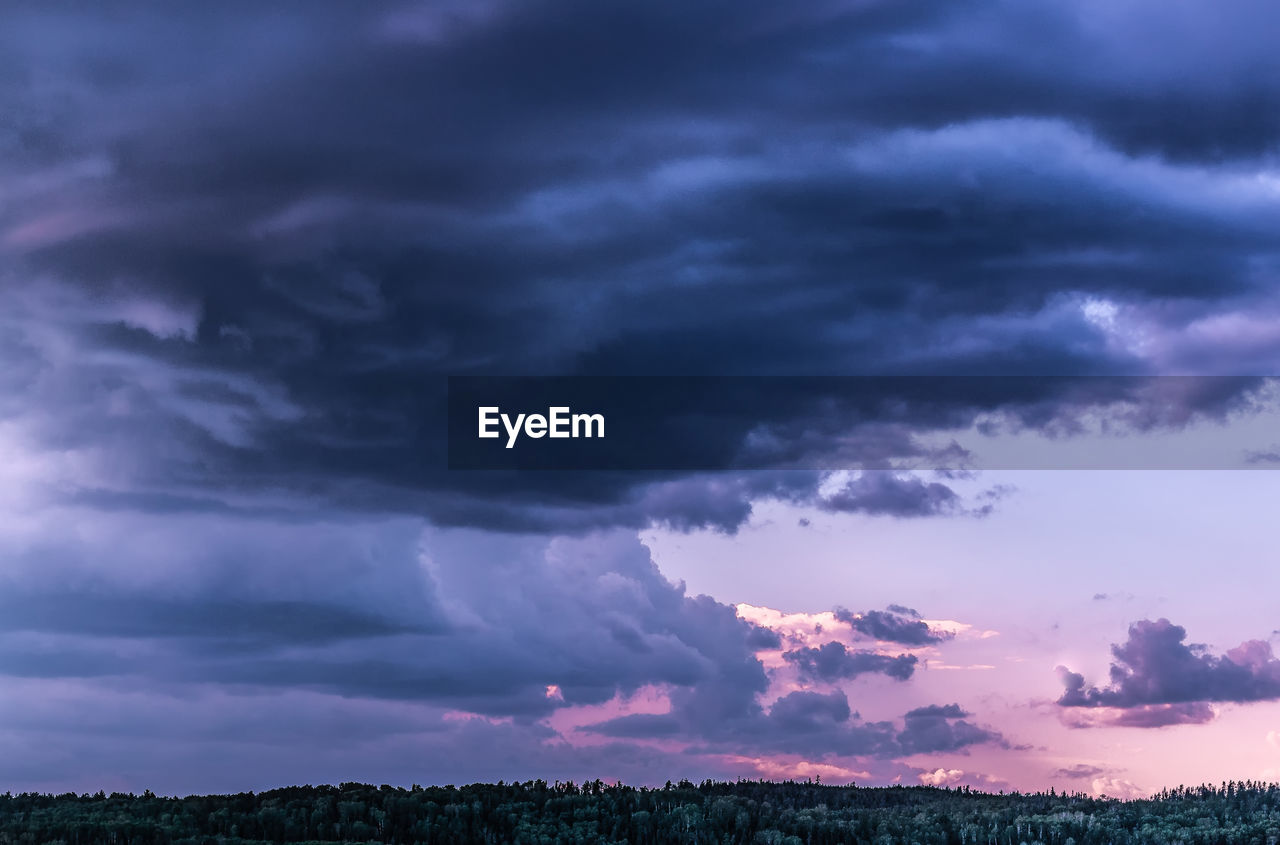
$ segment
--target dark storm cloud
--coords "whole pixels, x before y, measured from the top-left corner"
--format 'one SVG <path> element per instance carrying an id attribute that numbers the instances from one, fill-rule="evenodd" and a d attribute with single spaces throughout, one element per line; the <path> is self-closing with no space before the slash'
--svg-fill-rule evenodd
<path id="1" fill-rule="evenodd" d="M 885 611 L 870 610 L 864 613 L 855 613 L 843 608 L 837 608 L 835 612 L 836 618 L 850 625 L 856 632 L 878 640 L 916 646 L 933 644 L 953 638 L 955 634 L 945 631 L 935 631 L 924 622 L 914 610 L 896 605 L 892 605 Z"/>
<path id="2" fill-rule="evenodd" d="M 913 655 L 888 656 L 869 651 L 847 649 L 842 643 L 832 641 L 816 648 L 808 647 L 785 652 L 783 658 L 794 664 L 805 674 L 816 679 L 831 681 L 850 678 L 869 673 L 881 673 L 899 680 L 905 680 L 911 677 L 919 660 Z"/>
<path id="3" fill-rule="evenodd" d="M 72 593 L 25 595 L 10 592 L 0 599 L 0 631 L 45 631 L 86 636 L 138 638 L 215 638 L 231 641 L 241 640 L 247 645 L 260 641 L 273 645 L 317 643 L 409 633 L 431 633 L 431 619 L 408 623 L 341 606 L 279 600 L 249 600 L 233 601 L 216 598 L 194 598 L 179 600 L 134 595 L 114 596 L 88 595 Z"/>
<path id="4" fill-rule="evenodd" d="M 244 547 L 225 538 L 225 522 L 199 520 L 164 531 L 154 528 L 137 540 L 164 564 L 164 585 L 106 585 L 94 570 L 120 552 L 107 548 L 89 561 L 49 541 L 35 559 L 10 554 L 12 582 L 0 604 L 0 674 L 68 678 L 112 676 L 140 685 L 213 684 L 242 689 L 315 692 L 388 701 L 431 702 L 500 717 L 540 718 L 564 706 L 601 703 L 648 685 L 669 686 L 681 712 L 700 726 L 747 716 L 758 710 L 754 697 L 768 689 L 768 679 L 755 651 L 780 646 L 778 634 L 741 619 L 733 608 L 667 581 L 635 537 L 603 534 L 577 541 L 446 532 L 421 536 L 404 525 L 283 526 L 274 537 L 258 526 L 261 547 L 304 530 L 315 538 L 238 573 L 234 567 Z M 193 540 L 207 549 L 199 557 L 183 544 Z M 152 561 L 139 558 L 140 572 Z"/>
<path id="5" fill-rule="evenodd" d="M 1158 727 L 1171 724 L 1202 723 L 1214 718 L 1209 702 L 1254 702 L 1280 699 L 1280 665 L 1267 642 L 1259 640 L 1245 642 L 1221 655 L 1213 655 L 1205 645 L 1185 643 L 1186 630 L 1164 618 L 1155 621 L 1143 620 L 1131 624 L 1126 642 L 1112 646 L 1113 658 L 1107 686 L 1090 686 L 1082 675 L 1059 666 L 1059 674 L 1065 689 L 1057 704 L 1070 708 L 1119 708 L 1113 723 L 1142 727 Z"/>
<path id="6" fill-rule="evenodd" d="M 866 474 L 829 497 L 812 486 L 629 475 L 464 478 L 442 472 L 443 375 L 462 373 L 1149 373 L 1191 362 L 1217 371 L 1265 372 L 1270 348 L 1170 350 L 1152 361 L 1104 326 L 1108 307 L 1133 310 L 1148 336 L 1176 335 L 1203 315 L 1256 302 L 1276 252 L 1274 204 L 1251 177 L 1280 132 L 1265 104 L 1280 87 L 1280 67 L 1260 33 L 1276 12 L 1254 1 L 1223 12 L 1207 33 L 1191 12 L 1061 4 L 824 3 L 797 11 L 770 4 L 491 3 L 418 7 L 386 3 L 285 11 L 236 4 L 170 16 L 141 8 L 98 14 L 51 7 L 14 12 L 5 28 L 0 102 L 10 114 L 0 241 L 18 274 L 41 281 L 17 299 L 2 341 L 54 377 L 15 385 L 22 409 L 38 408 L 45 443 L 95 446 L 137 456 L 128 490 L 87 491 L 118 508 L 224 507 L 239 493 L 267 488 L 504 530 L 582 531 L 604 525 L 739 526 L 755 500 L 775 496 L 838 511 L 903 517 L 975 512 L 948 482 Z M 929 454 L 913 435 L 1004 410 L 1015 425 L 1063 429 L 1099 397 L 1035 380 L 1022 386 L 907 403 L 887 421 L 802 410 L 775 419 L 774 396 L 688 447 L 714 455 L 746 442 L 764 418 L 785 459 L 843 448 L 851 464 Z M 1127 421 L 1142 428 L 1226 413 L 1253 381 L 1172 397 L 1136 393 Z M 81 352 L 74 367 L 59 356 L 67 341 Z M 1195 79 L 1185 77 L 1185 55 L 1201 57 Z"/>

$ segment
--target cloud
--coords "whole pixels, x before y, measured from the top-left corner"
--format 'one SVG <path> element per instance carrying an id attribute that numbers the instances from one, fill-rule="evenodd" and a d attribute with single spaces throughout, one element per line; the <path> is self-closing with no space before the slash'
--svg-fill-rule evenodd
<path id="1" fill-rule="evenodd" d="M 1147 798 L 1149 793 L 1128 780 L 1105 776 L 1093 779 L 1091 783 L 1092 790 L 1096 795 L 1125 800 L 1133 800 Z"/>
<path id="2" fill-rule="evenodd" d="M 1121 709 L 1109 720 L 1110 724 L 1123 727 L 1155 728 L 1183 724 L 1204 724 L 1215 718 L 1216 713 L 1211 706 L 1202 702 L 1191 702 L 1182 704 L 1146 705 Z"/>
<path id="3" fill-rule="evenodd" d="M 907 680 L 914 672 L 918 660 L 916 656 L 905 654 L 891 656 L 869 651 L 847 649 L 844 644 L 833 641 L 816 648 L 808 647 L 784 652 L 783 658 L 798 667 L 802 673 L 812 678 L 825 681 L 833 681 L 852 678 L 869 673 L 881 673 L 898 680 Z"/>
<path id="4" fill-rule="evenodd" d="M 70 592 L 9 594 L 0 599 L 0 632 L 29 631 L 112 638 L 144 637 L 153 638 L 219 639 L 226 646 L 239 640 L 245 647 L 334 642 L 353 639 L 384 637 L 403 634 L 427 634 L 439 630 L 439 622 L 428 617 L 412 622 L 399 620 L 377 613 L 330 604 L 294 601 L 187 597 L 180 599 L 126 595 L 111 596 Z"/>
<path id="5" fill-rule="evenodd" d="M 781 730 L 801 732 L 822 729 L 828 723 L 842 723 L 850 720 L 851 712 L 846 696 L 837 690 L 826 694 L 808 691 L 794 691 L 776 701 L 769 711 L 769 720 Z"/>
<path id="6" fill-rule="evenodd" d="M 707 596 L 693 596 L 661 575 L 646 548 L 627 531 L 561 538 L 428 528 L 419 520 L 278 523 L 265 518 L 250 524 L 228 515 L 184 514 L 158 521 L 127 514 L 107 520 L 90 510 L 74 536 L 37 523 L 26 540 L 4 533 L 0 548 L 10 562 L 0 622 L 0 673 L 39 696 L 75 688 L 47 718 L 77 721 L 105 756 L 118 736 L 144 734 L 147 720 L 177 718 L 171 714 L 131 716 L 128 704 L 100 723 L 86 714 L 98 696 L 85 690 L 131 691 L 150 713 L 165 714 L 182 699 L 230 700 L 227 719 L 203 722 L 200 743 L 268 733 L 272 720 L 289 718 L 279 702 L 300 701 L 319 714 L 327 701 L 355 702 L 336 708 L 336 721 L 399 714 L 368 736 L 380 748 L 399 730 L 429 731 L 415 746 L 438 748 L 450 761 L 506 732 L 517 745 L 515 769 L 534 771 L 538 743 L 562 743 L 559 759 L 579 775 L 598 756 L 572 748 L 657 743 L 662 754 L 646 756 L 651 773 L 686 760 L 717 776 L 751 771 L 712 758 L 894 759 L 903 755 L 998 741 L 997 733 L 971 725 L 958 707 L 908 715 L 903 724 L 862 720 L 841 690 L 790 690 L 770 677 L 757 652 L 782 650 L 783 636 Z M 845 651 L 846 661 L 905 680 L 914 661 Z M 160 733 L 153 742 L 183 747 L 190 741 Z M 264 701 L 260 717 L 243 701 Z M 139 762 L 158 753 L 149 742 Z M 238 720 L 261 719 L 242 732 Z M 314 757 L 294 755 L 299 767 Z"/>
<path id="7" fill-rule="evenodd" d="M 542 724 L 450 717 L 447 710 L 419 702 L 373 700 L 294 690 L 270 694 L 204 686 L 173 690 L 83 680 L 9 679 L 0 709 L 7 728 L 0 740 L 0 777 L 38 789 L 158 791 L 188 794 L 274 788 L 284 783 L 321 782 L 459 783 L 544 777 L 578 782 L 604 775 L 633 783 L 660 784 L 672 776 L 728 779 L 760 775 L 755 767 L 711 757 L 682 755 L 626 741 L 571 745 Z"/>
<path id="8" fill-rule="evenodd" d="M 1087 686 L 1084 676 L 1059 666 L 1059 676 L 1065 688 L 1057 704 L 1070 708 L 1109 708 L 1117 711 L 1109 723 L 1138 727 L 1159 727 L 1172 724 L 1202 723 L 1214 718 L 1208 702 L 1250 702 L 1280 699 L 1280 661 L 1273 656 L 1269 643 L 1259 640 L 1245 642 L 1221 655 L 1213 655 L 1205 645 L 1185 644 L 1186 630 L 1164 618 L 1155 621 L 1143 620 L 1131 624 L 1127 642 L 1112 646 L 1113 661 L 1109 686 Z"/>
<path id="9" fill-rule="evenodd" d="M 582 542 L 427 531 L 418 520 L 334 526 L 300 526 L 263 524 L 228 532 L 228 517 L 189 516 L 133 531 L 134 544 L 114 548 L 92 542 L 92 534 L 130 533 L 128 520 L 82 524 L 88 550 L 57 536 L 45 537 L 13 560 L 0 639 L 0 673 L 69 677 L 109 675 L 145 684 L 209 683 L 267 690 L 296 689 L 389 700 L 422 700 L 489 715 L 540 717 L 559 707 L 595 703 L 651 683 L 675 685 L 699 701 L 744 707 L 769 683 L 754 651 L 779 644 L 776 635 L 738 617 L 735 609 L 666 581 L 635 537 L 600 534 Z M 129 547 L 134 569 L 122 571 L 119 556 Z M 143 576 L 148 556 L 163 564 L 153 575 Z M 265 564 L 263 552 L 275 545 L 276 559 Z M 558 686 L 559 697 L 547 697 L 548 684 Z M 507 588 L 493 589 L 499 572 Z"/>
<path id="10" fill-rule="evenodd" d="M 848 624 L 857 632 L 873 639 L 913 646 L 921 646 L 934 644 L 951 639 L 955 636 L 954 632 L 932 628 L 912 610 L 898 606 L 891 606 L 887 611 L 870 610 L 864 613 L 855 613 L 839 607 L 835 613 L 837 618 Z"/>
<path id="11" fill-rule="evenodd" d="M 781 374 L 1024 375 L 869 402 L 823 395 L 801 405 L 766 395 L 688 446 L 719 468 L 746 445 L 778 444 L 777 465 L 927 465 L 938 449 L 922 435 L 992 422 L 1062 432 L 1103 406 L 1133 426 L 1179 426 L 1236 408 L 1258 380 L 1230 380 L 1176 395 L 1040 377 L 1125 372 L 1267 372 L 1278 343 L 1257 318 L 1273 295 L 1258 269 L 1272 259 L 1277 206 L 1266 156 L 1280 134 L 1267 109 L 1280 69 L 1255 34 L 1275 13 L 1251 2 L 1213 23 L 1215 50 L 1191 13 L 1160 10 L 1165 48 L 1133 52 L 1131 35 L 1149 22 L 1149 2 L 1109 11 L 1054 2 L 1027 11 L 983 1 L 960 17 L 940 4 L 832 3 L 801 13 L 758 2 L 678 10 L 580 3 L 551 15 L 518 3 L 486 3 L 483 12 L 435 16 L 384 3 L 304 15 L 240 7 L 184 16 L 73 16 L 33 8 L 13 17 L 0 47 L 23 72 L 0 92 L 0 108 L 24 117 L 0 180 L 0 245 L 15 278 L 35 280 L 6 302 L 5 355 L 40 378 L 5 377 L 2 397 L 41 450 L 102 463 L 58 490 L 107 510 L 251 509 L 266 489 L 291 505 L 428 515 L 436 524 L 579 534 L 614 526 L 736 529 L 770 497 L 836 512 L 895 517 L 983 515 L 994 503 L 943 479 L 867 471 L 828 491 L 808 474 L 731 479 L 700 474 L 461 474 L 444 472 L 444 380 L 449 374 Z M 588 34 L 598 50 L 547 63 Z M 662 74 L 636 75 L 635 60 L 665 55 Z M 1189 85 L 1181 56 L 1199 55 L 1202 71 Z M 1189 128 L 1185 113 L 1215 115 Z M 425 91 L 416 79 L 451 79 Z M 1249 94 L 1232 82 L 1247 68 Z"/>
<path id="12" fill-rule="evenodd" d="M 991 743 L 1007 746 L 1006 740 L 996 731 L 978 726 L 966 720 L 969 715 L 956 704 L 921 706 L 907 712 L 904 717 L 904 728 L 898 738 L 902 751 L 907 754 L 950 752 L 962 749 L 975 744 Z"/>
<path id="13" fill-rule="evenodd" d="M 926 482 L 917 477 L 900 478 L 887 472 L 861 474 L 831 493 L 820 498 L 819 503 L 822 509 L 835 512 L 860 512 L 875 515 L 892 515 L 901 517 L 934 515 L 959 509 L 960 497 L 948 486 L 939 482 Z"/>
<path id="14" fill-rule="evenodd" d="M 924 772 L 919 775 L 920 782 L 924 785 L 937 787 L 944 786 L 949 786 L 958 782 L 965 776 L 964 770 L 939 768 L 931 772 Z"/>
<path id="15" fill-rule="evenodd" d="M 706 752 L 740 754 L 747 753 L 796 754 L 819 758 L 848 756 L 887 760 L 918 754 L 960 752 L 974 745 L 991 744 L 1007 747 L 1007 742 L 999 732 L 967 721 L 969 714 L 956 705 L 931 705 L 914 709 L 904 715 L 901 728 L 888 721 L 867 722 L 851 710 L 844 692 L 836 689 L 825 693 L 799 689 L 783 695 L 767 709 L 757 707 L 734 713 L 723 713 L 718 721 L 703 721 L 704 713 L 689 707 L 688 696 L 672 695 L 672 712 L 659 715 L 641 714 L 627 715 L 589 726 L 585 729 L 605 736 L 652 739 L 687 739 Z"/>

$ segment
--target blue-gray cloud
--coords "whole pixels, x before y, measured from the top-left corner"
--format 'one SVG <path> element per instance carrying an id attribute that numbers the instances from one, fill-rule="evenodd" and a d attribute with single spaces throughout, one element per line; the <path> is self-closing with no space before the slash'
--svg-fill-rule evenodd
<path id="1" fill-rule="evenodd" d="M 801 672 L 813 678 L 828 681 L 853 678 L 861 674 L 880 673 L 899 680 L 906 680 L 913 674 L 918 660 L 914 655 L 884 655 L 869 651 L 848 649 L 844 644 L 833 641 L 818 647 L 806 647 L 785 652 L 782 657 L 798 667 Z"/>
<path id="2" fill-rule="evenodd" d="M 836 618 L 848 624 L 858 633 L 877 640 L 915 646 L 934 644 L 953 638 L 955 633 L 931 629 L 919 616 L 915 610 L 897 605 L 891 605 L 886 611 L 872 610 L 862 613 L 855 613 L 844 608 L 836 608 L 835 613 Z"/>
<path id="3" fill-rule="evenodd" d="M 1215 17 L 1211 42 L 1195 13 L 1131 3 L 1100 27 L 1071 3 L 1041 5 L 831 2 L 798 11 L 760 2 L 702 5 L 485 2 L 482 12 L 378 2 L 302 14 L 235 4 L 177 17 L 137 7 L 109 16 L 35 7 L 13 13 L 1 37 L 8 68 L 0 105 L 19 118 L 7 136 L 0 238 L 15 275 L 40 281 L 13 298 L 1 337 L 9 360 L 23 362 L 4 390 L 46 447 L 100 449 L 133 456 L 126 479 L 73 485 L 82 502 L 153 512 L 233 508 L 266 487 L 350 508 L 428 514 L 435 522 L 509 530 L 586 531 L 608 525 L 737 528 L 759 498 L 778 497 L 841 512 L 901 516 L 983 513 L 945 481 L 867 473 L 836 492 L 819 493 L 812 478 L 767 482 L 631 474 L 463 476 L 443 472 L 443 376 L 460 373 L 851 373 L 1144 374 L 1174 368 L 1265 373 L 1280 347 L 1247 333 L 1216 343 L 1186 329 L 1205 315 L 1271 307 L 1263 272 L 1276 255 L 1276 202 L 1255 180 L 1280 132 L 1267 104 L 1280 81 L 1264 32 L 1275 11 L 1252 1 Z M 850 463 L 925 455 L 918 432 L 967 425 L 994 409 L 1029 427 L 1060 429 L 1098 397 L 1037 380 L 991 393 L 920 397 L 871 418 L 805 412 L 772 421 L 771 436 L 808 455 L 843 448 Z M 1136 425 L 1175 424 L 1229 410 L 1253 380 L 1173 397 L 1137 394 Z M 728 421 L 696 448 L 712 453 L 745 442 L 775 402 L 762 396 L 758 414 Z M 1132 46 L 1152 19 L 1162 21 L 1161 48 Z M 1140 348 L 1126 340 L 1124 319 L 1139 321 L 1132 334 L 1170 340 Z M 1184 74 L 1186 54 L 1201 57 L 1194 81 Z"/>

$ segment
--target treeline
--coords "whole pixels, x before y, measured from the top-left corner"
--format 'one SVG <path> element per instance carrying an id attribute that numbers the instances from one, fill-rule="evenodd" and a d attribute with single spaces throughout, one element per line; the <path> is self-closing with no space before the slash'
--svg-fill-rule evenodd
<path id="1" fill-rule="evenodd" d="M 1280 838 L 1280 787 L 1250 782 L 1167 790 L 1147 800 L 1124 801 L 1063 793 L 994 793 L 925 787 L 835 787 L 812 782 L 682 782 L 659 788 L 637 788 L 594 781 L 581 784 L 538 781 L 403 789 L 355 784 L 293 787 L 256 793 L 168 798 L 151 794 L 0 794 L 0 843 L 43 845 L 126 845 L 337 842 L 434 843 L 766 843 L 770 845 L 818 845 L 842 843 L 969 845 L 1179 843 L 1275 845 Z"/>

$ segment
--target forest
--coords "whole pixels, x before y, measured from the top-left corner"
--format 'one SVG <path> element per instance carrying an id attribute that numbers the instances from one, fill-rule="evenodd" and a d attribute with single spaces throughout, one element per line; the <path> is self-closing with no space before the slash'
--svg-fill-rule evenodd
<path id="1" fill-rule="evenodd" d="M 974 845 L 1125 843 L 1250 843 L 1274 845 L 1280 837 L 1280 785 L 1246 782 L 1165 790 L 1147 799 L 1125 801 L 1076 793 L 985 793 L 964 788 L 832 786 L 810 781 L 681 782 L 658 788 L 640 788 L 594 780 L 582 784 L 539 781 L 402 788 L 348 783 L 337 786 L 302 786 L 230 795 L 164 797 L 153 794 L 0 794 L 0 842 L 39 845 L 151 845 L 161 843 L 286 843 L 319 842 L 444 843 L 758 843 L 770 845 L 821 845 L 825 843 L 928 843 Z"/>

